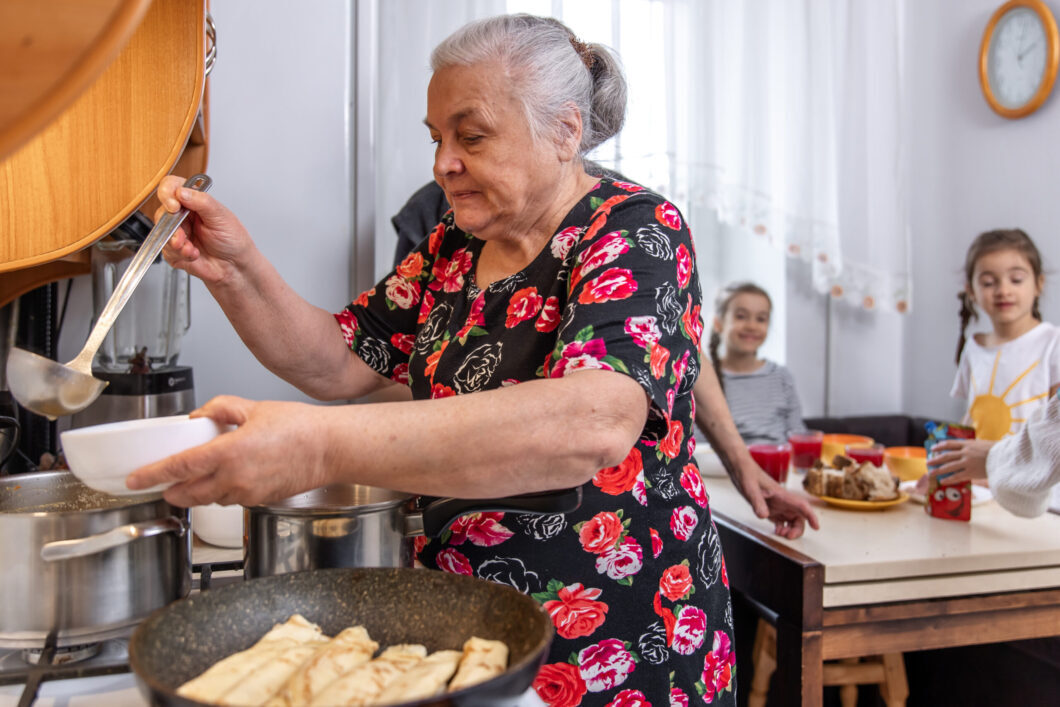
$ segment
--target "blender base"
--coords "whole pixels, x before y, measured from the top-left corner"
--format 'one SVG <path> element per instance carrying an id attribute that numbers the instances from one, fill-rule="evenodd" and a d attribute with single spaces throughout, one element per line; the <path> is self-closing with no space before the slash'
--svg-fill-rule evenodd
<path id="1" fill-rule="evenodd" d="M 144 374 L 128 373 L 115 373 L 97 369 L 92 372 L 94 376 L 109 383 L 100 396 L 92 405 L 72 416 L 70 428 L 76 428 L 127 420 L 170 416 L 188 413 L 196 407 L 191 366 L 167 366 Z"/>

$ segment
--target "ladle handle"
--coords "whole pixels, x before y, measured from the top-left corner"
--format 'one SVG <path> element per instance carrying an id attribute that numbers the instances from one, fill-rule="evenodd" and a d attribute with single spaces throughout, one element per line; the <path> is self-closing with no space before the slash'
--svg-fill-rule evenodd
<path id="1" fill-rule="evenodd" d="M 140 246 L 118 283 L 114 291 L 96 322 L 85 345 L 79 354 L 67 365 L 91 376 L 91 363 L 97 351 L 135 289 L 166 244 L 188 215 L 188 210 L 182 207 L 175 213 L 167 213 L 160 219 Z M 212 186 L 212 179 L 204 174 L 198 174 L 186 180 L 183 187 L 205 192 Z"/>

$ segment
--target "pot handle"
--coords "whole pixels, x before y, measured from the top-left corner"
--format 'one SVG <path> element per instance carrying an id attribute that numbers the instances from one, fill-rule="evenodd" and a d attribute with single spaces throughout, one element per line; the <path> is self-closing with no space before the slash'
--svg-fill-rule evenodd
<path id="1" fill-rule="evenodd" d="M 127 544 L 137 539 L 150 537 L 167 532 L 175 532 L 180 538 L 189 530 L 186 521 L 174 516 L 122 525 L 105 532 L 83 538 L 49 542 L 41 548 L 41 558 L 48 562 L 83 557 L 99 553 L 112 548 Z"/>
<path id="2" fill-rule="evenodd" d="M 540 514 L 564 514 L 576 510 L 582 503 L 582 491 L 581 487 L 492 499 L 469 499 L 447 498 L 437 499 L 427 504 L 421 513 L 408 516 L 406 535 L 424 535 L 428 537 L 438 537 L 458 518 L 469 513 L 484 512 L 510 512 Z"/>

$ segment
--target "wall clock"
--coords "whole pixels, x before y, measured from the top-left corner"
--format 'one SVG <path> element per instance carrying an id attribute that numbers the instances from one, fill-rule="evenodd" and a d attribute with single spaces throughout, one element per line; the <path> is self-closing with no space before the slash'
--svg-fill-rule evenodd
<path id="1" fill-rule="evenodd" d="M 1042 0 L 1009 0 L 995 11 L 988 22 L 979 50 L 979 79 L 987 103 L 999 114 L 1010 119 L 1025 117 L 1039 108 L 1049 95 L 1055 81 L 1060 60 L 1060 36 L 1052 12 Z"/>

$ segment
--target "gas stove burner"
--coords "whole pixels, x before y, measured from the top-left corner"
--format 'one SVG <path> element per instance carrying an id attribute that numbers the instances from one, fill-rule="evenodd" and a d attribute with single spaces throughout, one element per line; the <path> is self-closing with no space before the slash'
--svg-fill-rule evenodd
<path id="1" fill-rule="evenodd" d="M 102 651 L 103 643 L 86 644 L 62 647 L 56 648 L 54 657 L 50 660 L 50 665 L 56 666 L 80 662 L 96 656 Z M 34 649 L 24 649 L 21 654 L 26 663 L 33 665 L 39 665 L 44 652 L 44 648 Z"/>
<path id="2" fill-rule="evenodd" d="M 7 650 L 0 648 L 0 685 L 25 683 L 33 676 L 39 677 L 37 681 L 73 678 L 128 672 L 128 639 L 108 639 L 100 642 L 60 648 L 56 650 L 52 663 L 48 664 L 39 661 L 44 648 L 18 649 Z"/>

